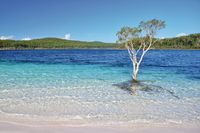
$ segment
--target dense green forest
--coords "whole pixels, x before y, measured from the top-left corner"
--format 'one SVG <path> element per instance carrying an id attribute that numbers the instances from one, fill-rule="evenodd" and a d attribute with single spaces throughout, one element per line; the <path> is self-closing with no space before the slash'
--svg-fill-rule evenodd
<path id="1" fill-rule="evenodd" d="M 168 38 L 162 39 L 156 43 L 153 47 L 156 48 L 167 48 L 182 49 L 200 49 L 200 33 L 196 34 L 191 34 L 187 36 L 183 36 L 174 38 Z"/>
<path id="2" fill-rule="evenodd" d="M 200 33 L 196 33 L 198 34 L 191 34 L 187 36 L 184 36 L 172 38 L 158 39 L 158 41 L 150 48 L 157 49 L 200 49 Z M 136 44 L 140 42 L 138 41 L 140 40 L 136 39 L 133 41 L 135 42 L 133 43 L 137 45 L 136 48 L 138 45 Z M 122 44 L 118 46 L 121 48 L 125 48 L 123 44 Z"/>
<path id="3" fill-rule="evenodd" d="M 95 42 L 87 42 L 81 41 L 67 40 L 55 38 L 42 38 L 44 39 L 25 40 L 0 40 L 0 49 L 76 49 L 87 48 L 85 49 L 94 48 L 105 49 L 120 48 L 124 48 L 124 45 L 122 44 L 111 43 Z M 158 41 L 152 48 L 161 49 L 200 49 L 200 33 L 196 34 L 192 34 L 187 36 L 183 36 L 174 38 L 170 38 L 160 39 Z"/>
<path id="4" fill-rule="evenodd" d="M 25 40 L 0 40 L 0 48 L 3 49 L 54 49 L 52 48 L 59 49 L 66 49 L 91 48 L 115 48 L 116 44 L 115 43 L 111 43 L 95 42 L 89 42 L 79 41 L 69 40 L 54 38 L 41 38 L 43 39 Z"/>

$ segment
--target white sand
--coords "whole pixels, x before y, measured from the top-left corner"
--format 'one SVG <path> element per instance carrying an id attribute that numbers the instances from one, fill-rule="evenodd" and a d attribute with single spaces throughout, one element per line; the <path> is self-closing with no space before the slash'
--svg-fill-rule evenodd
<path id="1" fill-rule="evenodd" d="M 121 126 L 115 127 L 104 127 L 98 126 L 92 127 L 84 126 L 86 127 L 80 126 L 73 126 L 57 125 L 59 124 L 53 125 L 44 124 L 30 125 L 29 123 L 29 125 L 17 123 L 9 122 L 0 122 L 0 133 L 200 133 L 200 126 L 191 126 L 185 127 L 187 126 L 175 127 L 131 127 L 119 127 Z"/>

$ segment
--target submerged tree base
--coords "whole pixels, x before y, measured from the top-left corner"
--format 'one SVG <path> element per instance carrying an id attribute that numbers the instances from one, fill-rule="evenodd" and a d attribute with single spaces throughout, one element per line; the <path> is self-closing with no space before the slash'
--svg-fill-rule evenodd
<path id="1" fill-rule="evenodd" d="M 138 83 L 138 80 L 132 79 L 132 83 Z"/>
<path id="2" fill-rule="evenodd" d="M 143 91 L 152 93 L 157 92 L 166 92 L 170 93 L 173 97 L 175 97 L 179 99 L 179 98 L 177 95 L 176 96 L 174 91 L 165 89 L 160 86 L 152 85 L 145 84 L 140 81 L 136 80 L 128 80 L 130 81 L 126 81 L 118 84 L 114 84 L 114 86 L 116 86 L 123 90 L 128 91 L 131 95 L 135 95 L 139 92 L 137 91 Z"/>

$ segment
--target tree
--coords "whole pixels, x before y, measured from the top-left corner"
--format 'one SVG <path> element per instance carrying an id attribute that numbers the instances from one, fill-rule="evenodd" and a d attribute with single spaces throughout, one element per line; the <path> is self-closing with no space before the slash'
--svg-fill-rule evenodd
<path id="1" fill-rule="evenodd" d="M 149 21 L 141 21 L 138 27 L 130 28 L 132 27 L 122 27 L 120 31 L 118 32 L 117 33 L 118 38 L 117 42 L 119 43 L 123 43 L 127 49 L 129 54 L 129 56 L 132 62 L 133 67 L 133 71 L 132 76 L 133 82 L 137 82 L 137 76 L 141 62 L 142 62 L 144 56 L 150 48 L 158 39 L 155 39 L 154 37 L 159 30 L 165 27 L 165 21 L 158 20 L 154 19 L 153 19 Z M 138 54 L 141 53 L 140 55 Z"/>

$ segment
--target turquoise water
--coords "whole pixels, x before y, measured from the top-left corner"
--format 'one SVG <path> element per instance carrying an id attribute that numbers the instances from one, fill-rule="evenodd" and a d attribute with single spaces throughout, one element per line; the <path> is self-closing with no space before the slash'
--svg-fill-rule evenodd
<path id="1" fill-rule="evenodd" d="M 141 83 L 152 86 L 159 86 L 160 89 L 146 91 L 139 89 L 136 95 L 131 95 L 129 92 L 119 88 L 116 84 L 129 81 L 131 78 L 132 67 L 126 50 L 14 50 L 0 51 L 0 119 L 11 118 L 24 118 L 37 120 L 70 121 L 75 121 L 82 124 L 126 124 L 130 125 L 141 124 L 184 124 L 191 123 L 200 124 L 200 51 L 186 50 L 151 50 L 145 57 L 142 63 L 138 77 Z"/>

